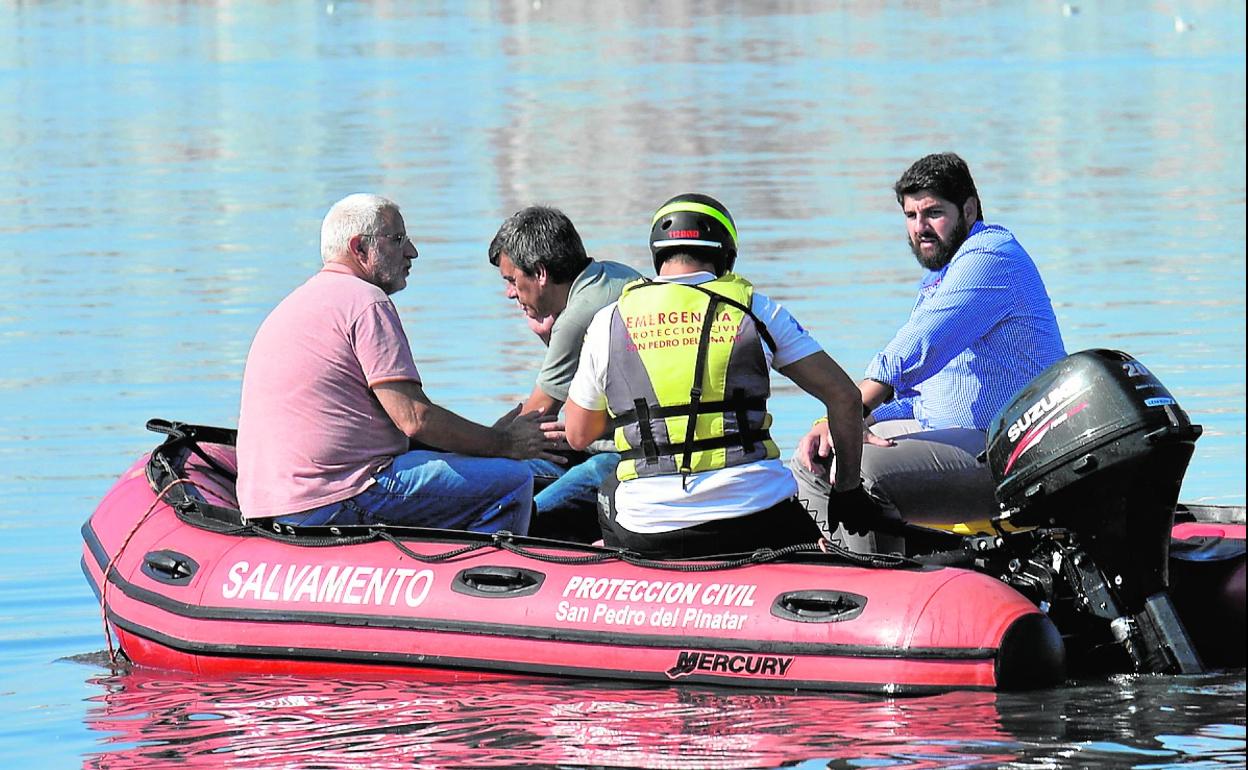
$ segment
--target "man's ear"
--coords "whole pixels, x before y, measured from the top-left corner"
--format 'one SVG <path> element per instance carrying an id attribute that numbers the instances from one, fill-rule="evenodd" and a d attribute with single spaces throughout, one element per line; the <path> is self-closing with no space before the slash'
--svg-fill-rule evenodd
<path id="1" fill-rule="evenodd" d="M 976 196 L 969 196 L 962 206 L 962 212 L 966 222 L 970 225 L 979 220 L 979 203 Z"/>
<path id="2" fill-rule="evenodd" d="M 545 265 L 538 263 L 540 264 L 535 265 L 535 270 L 534 277 L 540 286 L 546 286 L 549 280 L 549 275 Z"/>

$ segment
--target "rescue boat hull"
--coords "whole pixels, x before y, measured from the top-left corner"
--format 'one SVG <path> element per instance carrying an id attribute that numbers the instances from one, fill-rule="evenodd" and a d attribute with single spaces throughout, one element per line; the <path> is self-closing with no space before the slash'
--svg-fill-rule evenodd
<path id="1" fill-rule="evenodd" d="M 744 564 L 691 562 L 656 565 L 626 560 L 604 549 L 448 532 L 393 533 L 309 539 L 220 524 L 200 525 L 157 494 L 146 457 L 124 474 L 83 527 L 85 575 L 99 598 L 107 627 L 126 657 L 138 665 L 200 673 L 354 673 L 377 671 L 456 680 L 539 675 L 807 690 L 910 692 L 1047 686 L 1064 677 L 1064 644 L 1049 619 L 1016 591 L 983 574 L 944 566 L 880 569 L 848 565 L 820 555 Z M 183 470 L 196 499 L 229 505 L 227 484 L 192 457 Z M 219 466 L 233 460 L 224 447 L 214 448 Z"/>

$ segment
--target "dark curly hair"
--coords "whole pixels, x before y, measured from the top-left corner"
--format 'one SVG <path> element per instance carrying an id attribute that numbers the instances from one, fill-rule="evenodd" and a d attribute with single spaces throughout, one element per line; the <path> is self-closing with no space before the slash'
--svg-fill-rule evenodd
<path id="1" fill-rule="evenodd" d="M 904 197 L 926 190 L 957 205 L 960 210 L 970 197 L 976 198 L 978 205 L 978 220 L 984 220 L 983 205 L 966 162 L 954 152 L 929 154 L 911 165 L 894 185 L 898 203 L 902 205 Z"/>

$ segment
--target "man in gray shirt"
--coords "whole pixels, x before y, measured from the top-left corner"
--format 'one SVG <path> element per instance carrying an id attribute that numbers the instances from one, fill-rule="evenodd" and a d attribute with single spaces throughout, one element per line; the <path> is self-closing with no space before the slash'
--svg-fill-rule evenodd
<path id="1" fill-rule="evenodd" d="M 642 276 L 624 264 L 590 259 L 572 222 L 558 209 L 532 205 L 505 219 L 489 246 L 488 258 L 504 279 L 506 296 L 519 304 L 534 331 L 548 347 L 534 387 L 523 406 L 522 413 L 538 412 L 555 420 L 565 401 L 579 362 L 582 345 L 588 325 L 598 310 L 617 301 L 624 286 Z M 566 466 L 542 459 L 530 462 L 535 477 L 534 516 L 530 526 L 530 535 L 565 538 L 591 542 L 600 536 L 594 509 L 600 484 L 613 472 L 619 459 L 610 444 L 604 452 L 577 453 L 568 448 Z M 557 437 L 563 439 L 563 424 L 557 421 L 546 425 Z"/>

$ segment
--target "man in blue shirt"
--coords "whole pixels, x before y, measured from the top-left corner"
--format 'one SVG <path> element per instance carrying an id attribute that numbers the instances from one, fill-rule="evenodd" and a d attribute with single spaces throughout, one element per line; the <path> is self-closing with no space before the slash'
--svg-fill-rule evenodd
<path id="1" fill-rule="evenodd" d="M 998 411 L 1038 373 L 1066 354 L 1054 312 L 1036 265 L 1011 233 L 1001 226 L 984 222 L 980 200 L 966 162 L 954 153 L 940 153 L 917 160 L 893 187 L 906 219 L 909 245 L 925 272 L 909 319 L 869 364 L 860 386 L 867 428 L 862 462 L 863 490 L 830 497 L 828 466 L 832 459 L 826 424 L 816 423 L 799 444 L 790 466 L 799 482 L 800 492 L 821 525 L 835 530 L 838 521 L 862 533 L 876 514 L 917 522 L 960 522 L 986 519 L 996 511 L 991 472 L 977 457 L 985 448 L 987 427 Z M 899 540 L 874 533 L 854 534 L 842 526 L 835 532 L 844 545 L 855 550 L 900 550 Z"/>

